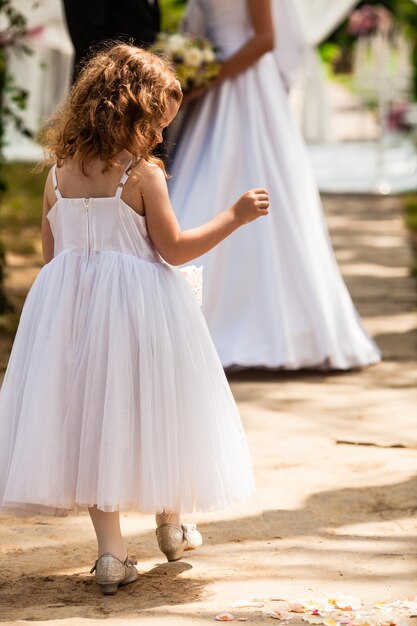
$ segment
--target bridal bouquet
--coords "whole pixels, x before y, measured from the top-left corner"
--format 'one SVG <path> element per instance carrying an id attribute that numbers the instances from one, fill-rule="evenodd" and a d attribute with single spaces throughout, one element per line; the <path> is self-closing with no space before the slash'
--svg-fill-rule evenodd
<path id="1" fill-rule="evenodd" d="M 175 68 L 184 93 L 188 93 L 194 89 L 208 86 L 220 73 L 220 65 L 216 59 L 216 54 L 211 42 L 206 39 L 200 37 L 196 37 L 183 33 L 160 33 L 155 44 L 152 46 L 152 51 L 163 56 L 168 60 L 172 62 Z"/>

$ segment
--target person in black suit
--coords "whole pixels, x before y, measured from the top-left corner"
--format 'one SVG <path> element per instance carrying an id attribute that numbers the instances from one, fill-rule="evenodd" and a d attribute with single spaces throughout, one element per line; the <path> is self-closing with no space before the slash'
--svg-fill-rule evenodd
<path id="1" fill-rule="evenodd" d="M 140 47 L 147 47 L 153 44 L 160 29 L 160 12 L 158 0 L 88 0 L 63 0 L 68 29 L 75 49 L 73 80 L 75 80 L 84 60 L 88 57 L 91 47 L 102 42 L 115 39 L 129 41 Z"/>

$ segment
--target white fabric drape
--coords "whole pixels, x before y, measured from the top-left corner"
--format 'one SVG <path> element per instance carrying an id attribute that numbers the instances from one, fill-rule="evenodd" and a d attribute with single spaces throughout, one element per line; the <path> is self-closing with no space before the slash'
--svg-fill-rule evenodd
<path id="1" fill-rule="evenodd" d="M 310 45 L 315 46 L 319 44 L 329 36 L 346 17 L 359 0 L 327 0 L 293 0 L 295 6 L 297 10 L 308 41 Z M 279 2 L 282 0 L 274 0 Z"/>
<path id="2" fill-rule="evenodd" d="M 300 19 L 295 6 L 293 0 L 273 0 L 273 15 L 276 43 L 276 48 L 275 52 L 278 64 L 285 86 L 289 89 L 300 80 L 302 73 L 302 69 L 308 60 L 309 52 L 309 45 Z"/>
<path id="3" fill-rule="evenodd" d="M 292 0 L 298 15 L 303 32 L 310 49 L 307 57 L 306 72 L 306 77 L 301 96 L 301 109 L 303 134 L 306 140 L 312 142 L 322 142 L 331 140 L 332 136 L 331 121 L 331 111 L 325 81 L 318 54 L 315 48 L 331 34 L 347 16 L 359 0 L 302 0 Z M 282 0 L 273 0 L 278 4 Z"/>
<path id="4" fill-rule="evenodd" d="M 66 27 L 61 3 L 54 0 L 43 0 L 35 9 L 33 0 L 14 0 L 14 6 L 24 14 L 27 20 L 28 35 L 25 40 L 26 45 L 32 50 L 32 55 L 27 55 L 11 51 L 9 55 L 10 69 L 15 78 L 17 84 L 29 91 L 29 98 L 28 107 L 22 114 L 26 126 L 35 133 L 39 130 L 40 124 L 51 114 L 62 99 L 67 95 L 70 84 L 73 54 L 73 48 Z M 38 151 L 15 133 L 13 129 L 9 129 L 7 136 L 11 158 L 24 158 L 25 151 L 30 153 Z M 20 144 L 22 149 L 22 154 L 17 149 Z"/>

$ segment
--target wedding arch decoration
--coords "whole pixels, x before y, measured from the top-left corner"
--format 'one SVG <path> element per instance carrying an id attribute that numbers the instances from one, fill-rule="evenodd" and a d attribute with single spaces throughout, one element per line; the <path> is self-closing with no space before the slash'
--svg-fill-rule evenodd
<path id="1" fill-rule="evenodd" d="M 329 119 L 329 107 L 324 78 L 321 68 L 317 51 L 317 47 L 330 36 L 347 17 L 354 8 L 359 4 L 359 0 L 304 0 L 293 0 L 301 24 L 310 49 L 307 62 L 306 78 L 303 101 L 309 105 L 303 107 L 303 118 L 302 122 L 304 135 L 307 141 L 316 142 L 325 142 L 331 138 Z M 409 0 L 416 4 L 417 0 Z"/>
<path id="2" fill-rule="evenodd" d="M 307 71 L 306 106 L 307 115 L 303 119 L 305 136 L 315 145 L 310 145 L 310 153 L 320 190 L 340 193 L 359 192 L 386 194 L 397 193 L 414 189 L 417 183 L 417 152 L 410 131 L 405 132 L 405 122 L 410 125 L 415 106 L 408 104 L 413 90 L 412 44 L 401 29 L 396 28 L 391 13 L 381 6 L 373 5 L 379 19 L 365 32 L 350 33 L 358 38 L 353 51 L 354 67 L 353 78 L 355 90 L 364 107 L 371 106 L 376 108 L 379 128 L 377 138 L 373 141 L 359 141 L 328 143 L 329 116 L 326 110 L 326 95 L 316 48 L 322 42 L 351 14 L 350 27 L 359 20 L 361 28 L 366 24 L 363 20 L 365 9 L 371 12 L 371 7 L 364 4 L 362 13 L 353 10 L 359 4 L 359 0 L 339 0 L 337 4 L 324 0 L 294 0 L 310 46 L 310 57 L 315 59 Z M 316 21 L 320 13 L 324 20 Z M 398 130 L 404 121 L 403 132 Z M 383 13 L 386 19 L 382 20 Z"/>

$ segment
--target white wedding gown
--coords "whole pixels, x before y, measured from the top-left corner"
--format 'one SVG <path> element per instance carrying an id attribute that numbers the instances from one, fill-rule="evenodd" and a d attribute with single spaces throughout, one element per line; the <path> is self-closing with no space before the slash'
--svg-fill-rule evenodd
<path id="1" fill-rule="evenodd" d="M 213 89 L 186 110 L 178 138 L 171 171 L 170 188 L 171 198 L 182 228 L 195 227 L 230 205 L 246 190 L 260 186 L 269 189 L 271 202 L 270 215 L 238 230 L 219 246 L 196 262 L 203 265 L 203 310 L 223 366 L 284 368 L 323 367 L 342 369 L 364 366 L 379 361 L 379 351 L 364 329 L 339 272 L 325 225 L 321 203 L 303 142 L 290 112 L 276 51 L 265 55 L 245 72 Z M 234 54 L 252 36 L 246 0 L 190 0 L 186 22 L 188 31 L 208 36 L 224 59 Z"/>

